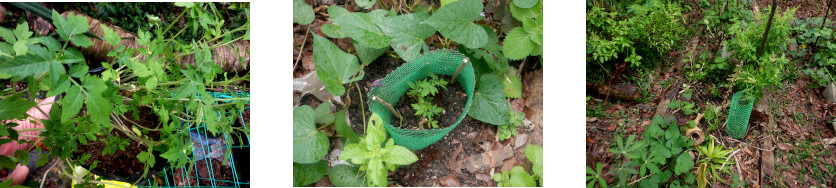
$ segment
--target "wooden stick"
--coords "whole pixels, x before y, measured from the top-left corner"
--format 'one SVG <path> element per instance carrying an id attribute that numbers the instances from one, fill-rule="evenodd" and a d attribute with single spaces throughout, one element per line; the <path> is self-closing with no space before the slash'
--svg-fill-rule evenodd
<path id="1" fill-rule="evenodd" d="M 400 119 L 402 121 L 403 121 L 403 117 L 400 114 L 400 113 L 393 108 L 392 105 L 378 97 L 374 96 L 372 96 L 372 100 L 374 100 L 388 108 L 392 113 L 394 115 Z"/>
<path id="2" fill-rule="evenodd" d="M 826 24 L 827 18 L 829 14 L 830 7 L 830 0 L 829 0 L 825 3 L 827 4 L 827 8 L 825 12 L 825 16 L 823 18 L 823 23 L 821 25 L 819 30 L 822 30 L 825 24 Z M 817 47 L 817 43 L 819 38 L 821 37 L 817 36 L 813 46 L 816 47 Z"/>
<path id="3" fill-rule="evenodd" d="M 771 13 L 767 24 L 766 29 L 763 35 L 760 47 L 758 48 L 757 57 L 758 58 L 760 58 L 762 56 L 765 45 L 772 23 L 773 18 L 775 13 L 775 10 L 777 6 L 777 0 L 773 0 L 772 2 Z"/>
<path id="4" fill-rule="evenodd" d="M 468 58 L 464 58 L 462 62 L 455 72 L 451 79 L 450 83 L 452 84 L 453 83 L 457 80 L 456 79 L 460 72 L 463 68 L 468 62 L 469 60 Z"/>

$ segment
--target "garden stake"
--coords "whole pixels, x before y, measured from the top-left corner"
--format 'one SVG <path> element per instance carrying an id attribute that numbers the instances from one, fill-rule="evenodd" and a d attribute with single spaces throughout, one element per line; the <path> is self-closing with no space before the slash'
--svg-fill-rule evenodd
<path id="1" fill-rule="evenodd" d="M 395 110 L 392 106 L 392 105 L 376 96 L 372 96 L 372 100 L 374 100 L 380 103 L 389 109 L 393 114 L 394 115 L 399 118 L 401 122 L 403 122 L 403 118 L 398 111 Z"/>
<path id="2" fill-rule="evenodd" d="M 764 48 L 767 37 L 772 24 L 773 16 L 774 18 L 775 10 L 777 5 L 777 1 L 775 0 L 771 1 L 773 2 L 771 9 L 771 13 L 767 24 L 766 29 L 762 38 L 762 41 L 759 49 L 758 50 L 757 58 L 759 58 L 762 56 L 763 52 L 763 48 Z"/>
<path id="3" fill-rule="evenodd" d="M 822 30 L 824 26 L 826 23 L 827 18 L 829 14 L 829 12 L 831 5 L 830 1 L 827 1 L 827 8 L 825 14 L 826 15 L 822 18 L 824 19 L 822 24 L 821 25 L 819 30 Z M 820 36 L 817 36 L 813 46 L 817 46 L 817 42 Z"/>
<path id="4" fill-rule="evenodd" d="M 452 84 L 453 83 L 457 80 L 456 79 L 460 72 L 467 63 L 468 62 L 468 58 L 464 58 L 462 62 L 455 72 L 451 79 L 450 83 Z"/>

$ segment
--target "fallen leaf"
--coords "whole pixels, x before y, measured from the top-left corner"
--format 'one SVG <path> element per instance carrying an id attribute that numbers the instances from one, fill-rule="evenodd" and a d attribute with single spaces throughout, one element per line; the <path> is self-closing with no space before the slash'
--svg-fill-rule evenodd
<path id="1" fill-rule="evenodd" d="M 462 165 L 469 171 L 472 172 L 476 172 L 500 166 L 504 160 L 509 158 L 513 156 L 513 151 L 511 147 L 506 147 L 500 150 L 496 150 L 485 152 L 466 158 Z"/>
<path id="2" fill-rule="evenodd" d="M 515 149 L 519 148 L 523 146 L 527 143 L 528 139 L 528 134 L 519 134 L 517 137 L 516 135 L 514 149 Z"/>
<path id="3" fill-rule="evenodd" d="M 449 175 L 438 179 L 439 184 L 443 187 L 459 187 L 461 186 L 458 179 L 454 176 L 456 175 Z"/>
<path id="4" fill-rule="evenodd" d="M 512 102 L 511 103 L 511 107 L 513 111 L 518 112 L 523 112 L 525 107 L 525 100 L 524 100 L 521 98 L 510 101 Z"/>

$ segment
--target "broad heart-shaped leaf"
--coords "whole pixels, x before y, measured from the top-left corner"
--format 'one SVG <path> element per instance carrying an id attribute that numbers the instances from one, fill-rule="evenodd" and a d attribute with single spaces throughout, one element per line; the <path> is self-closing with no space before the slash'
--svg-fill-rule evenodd
<path id="1" fill-rule="evenodd" d="M 14 96 L 0 100 L 0 120 L 22 119 L 26 118 L 26 113 L 29 109 L 37 104 L 37 103 L 21 98 L 18 96 Z"/>
<path id="2" fill-rule="evenodd" d="M 369 64 L 371 63 L 380 56 L 388 50 L 389 49 L 385 47 L 383 48 L 377 49 L 366 47 L 362 45 L 357 41 L 356 40 L 352 40 L 352 42 L 357 52 L 357 54 L 360 60 L 364 66 Z"/>
<path id="3" fill-rule="evenodd" d="M 689 171 L 694 168 L 694 163 L 690 154 L 686 152 L 681 154 L 680 155 L 676 160 L 676 163 L 674 171 L 676 175 Z"/>
<path id="4" fill-rule="evenodd" d="M 380 48 L 388 47 L 391 41 L 390 37 L 386 36 L 378 25 L 383 21 L 387 11 L 378 9 L 367 13 L 351 13 L 335 18 L 331 19 L 331 21 L 341 26 L 341 31 L 353 39 L 358 41 L 362 45 L 371 48 L 379 49 Z"/>
<path id="5" fill-rule="evenodd" d="M 383 156 L 383 161 L 388 164 L 403 165 L 407 165 L 413 163 L 418 160 L 417 156 L 411 151 L 403 146 L 393 145 L 384 149 L 389 151 Z M 393 140 L 391 137 L 389 141 Z"/>
<path id="6" fill-rule="evenodd" d="M 56 63 L 56 61 L 49 59 L 45 59 L 29 54 L 25 55 L 16 57 L 10 61 L 4 63 L 0 63 L 0 78 L 8 78 L 13 76 L 22 78 L 27 77 L 33 75 L 39 75 L 45 72 L 49 69 L 51 63 Z"/>
<path id="7" fill-rule="evenodd" d="M 330 142 L 324 132 L 316 131 L 316 127 L 314 125 L 315 112 L 310 106 L 304 105 L 294 109 L 293 120 L 293 162 L 298 163 L 307 164 L 314 163 L 323 159 L 323 157 L 327 154 Z"/>
<path id="8" fill-rule="evenodd" d="M 318 124 L 329 124 L 335 121 L 335 115 L 332 113 L 330 113 L 331 103 L 329 102 L 324 102 L 326 103 L 322 103 L 315 109 L 316 115 L 315 122 Z"/>
<path id="9" fill-rule="evenodd" d="M 356 4 L 364 9 L 368 9 L 372 8 L 377 0 L 355 0 Z"/>
<path id="10" fill-rule="evenodd" d="M 387 183 L 386 179 L 387 175 L 387 170 L 384 166 L 382 160 L 379 158 L 374 158 L 370 160 L 366 170 L 367 174 L 367 181 L 370 187 L 386 187 L 388 183 Z"/>
<path id="11" fill-rule="evenodd" d="M 334 38 L 342 38 L 349 37 L 342 30 L 341 26 L 335 23 L 330 23 L 332 24 L 326 24 L 322 25 L 321 30 L 321 31 L 329 37 Z M 338 18 L 342 16 L 350 13 L 349 11 L 342 7 L 334 5 L 330 5 L 328 9 L 328 13 L 331 20 Z"/>
<path id="12" fill-rule="evenodd" d="M 511 175 L 509 181 L 511 186 L 516 187 L 535 187 L 536 183 L 532 177 L 520 166 L 514 166 L 511 171 Z"/>
<path id="13" fill-rule="evenodd" d="M 522 87 L 520 79 L 514 75 L 506 73 L 502 74 L 496 76 L 499 76 L 502 81 L 503 86 L 504 86 L 503 90 L 506 97 L 513 98 L 520 98 L 522 93 Z"/>
<path id="14" fill-rule="evenodd" d="M 314 35 L 314 50 L 313 48 L 314 59 L 317 75 L 323 82 L 330 93 L 336 96 L 340 96 L 345 93 L 345 89 L 342 84 L 352 82 L 356 80 L 362 79 L 362 75 L 352 80 L 348 80 L 352 75 L 359 70 L 361 75 L 363 74 L 356 57 L 341 50 L 334 44 L 327 39 L 318 35 Z"/>
<path id="15" fill-rule="evenodd" d="M 472 22 L 476 20 L 482 11 L 483 5 L 480 0 L 458 0 L 458 1 L 450 3 L 439 9 L 429 18 L 422 23 L 432 26 L 444 36 L 458 43 L 463 44 L 468 48 L 479 48 L 484 46 L 487 42 L 487 33 L 480 26 Z"/>
<path id="16" fill-rule="evenodd" d="M 535 145 L 530 145 L 530 144 L 526 146 L 525 151 L 526 156 L 532 163 L 532 171 L 533 173 L 541 178 L 543 178 L 543 148 L 539 146 Z"/>
<path id="17" fill-rule="evenodd" d="M 490 74 L 486 74 L 481 77 L 477 85 L 476 92 L 474 93 L 473 102 L 470 110 L 468 113 L 472 118 L 495 125 L 504 125 L 508 123 L 509 116 L 508 112 L 509 106 L 504 97 L 501 81 L 497 76 Z"/>
<path id="18" fill-rule="evenodd" d="M 320 160 L 319 162 L 311 164 L 307 164 L 293 163 L 293 187 L 301 187 L 309 185 L 314 183 L 322 179 L 326 174 L 328 170 L 328 164 L 325 160 Z"/>
<path id="19" fill-rule="evenodd" d="M 346 164 L 340 164 L 332 167 L 329 171 L 329 179 L 334 186 L 339 187 L 361 187 L 365 185 L 365 177 L 364 179 L 365 174 L 359 171 L 358 169 Z"/>
<path id="20" fill-rule="evenodd" d="M 299 24 L 306 25 L 311 23 L 314 19 L 314 13 L 312 7 L 301 0 L 293 0 L 293 22 Z"/>
<path id="21" fill-rule="evenodd" d="M 524 8 L 530 8 L 536 5 L 541 0 L 513 0 L 513 2 L 517 7 Z"/>
<path id="22" fill-rule="evenodd" d="M 398 55 L 405 61 L 410 62 L 421 55 L 421 50 L 429 51 L 429 48 L 423 40 L 433 35 L 435 33 L 435 29 L 425 24 L 420 23 L 431 16 L 425 13 L 414 13 L 399 16 L 386 19 L 383 24 L 380 25 L 385 34 L 392 38 L 391 46 Z"/>
<path id="23" fill-rule="evenodd" d="M 535 48 L 537 44 L 530 40 L 530 33 L 527 33 L 522 27 L 518 27 L 511 30 L 506 37 L 503 44 L 503 51 L 506 57 L 512 60 L 518 60 L 524 58 L 530 54 Z"/>
<path id="24" fill-rule="evenodd" d="M 525 19 L 529 19 L 534 18 L 538 16 L 538 14 L 542 12 L 542 1 L 539 1 L 538 3 L 530 8 L 523 8 L 516 6 L 516 3 L 511 3 L 509 4 L 509 8 L 511 12 L 513 17 L 522 23 Z"/>
<path id="25" fill-rule="evenodd" d="M 65 98 L 60 101 L 62 108 L 61 123 L 65 123 L 69 121 L 73 117 L 77 115 L 82 107 L 84 99 L 84 95 L 81 93 L 81 89 L 78 85 L 73 85 L 67 92 Z"/>

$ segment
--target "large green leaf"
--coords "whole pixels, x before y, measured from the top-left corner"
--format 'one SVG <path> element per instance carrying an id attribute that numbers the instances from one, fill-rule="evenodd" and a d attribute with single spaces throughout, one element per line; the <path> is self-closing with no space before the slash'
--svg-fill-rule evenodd
<path id="1" fill-rule="evenodd" d="M 91 121 L 99 125 L 106 126 L 110 126 L 110 115 L 113 111 L 109 100 L 108 100 L 101 95 L 108 88 L 104 81 L 94 76 L 90 75 L 86 75 L 86 76 L 82 78 L 82 83 L 88 95 L 87 96 L 85 103 L 87 107 L 87 115 L 89 116 Z"/>
<path id="2" fill-rule="evenodd" d="M 435 34 L 435 30 L 428 25 L 420 23 L 430 17 L 427 13 L 413 13 L 399 16 L 386 19 L 383 24 L 380 25 L 385 34 L 392 37 L 392 41 L 391 46 L 398 55 L 405 61 L 410 62 L 421 55 L 421 50 L 429 51 L 429 48 L 423 40 Z"/>
<path id="3" fill-rule="evenodd" d="M 518 60 L 524 58 L 530 54 L 535 48 L 537 44 L 530 39 L 530 33 L 526 32 L 524 28 L 518 27 L 511 30 L 506 37 L 503 44 L 503 51 L 506 57 L 512 60 Z"/>
<path id="4" fill-rule="evenodd" d="M 517 6 L 516 3 L 511 3 L 509 4 L 509 8 L 511 12 L 513 17 L 522 22 L 526 19 L 531 19 L 537 17 L 542 11 L 542 6 L 543 2 L 539 1 L 537 4 L 529 8 L 522 8 Z"/>
<path id="5" fill-rule="evenodd" d="M 63 108 L 62 110 L 61 123 L 65 123 L 69 121 L 73 117 L 77 115 L 82 107 L 84 99 L 84 95 L 81 93 L 81 89 L 78 85 L 74 85 L 69 88 L 66 97 L 60 101 L 61 105 Z"/>
<path id="6" fill-rule="evenodd" d="M 22 119 L 26 118 L 26 112 L 31 108 L 37 104 L 37 103 L 21 98 L 18 96 L 12 96 L 14 97 L 6 98 L 0 100 L 0 120 Z"/>
<path id="7" fill-rule="evenodd" d="M 314 163 L 323 159 L 323 157 L 327 154 L 329 146 L 328 139 L 324 132 L 316 131 L 316 127 L 314 125 L 315 112 L 310 106 L 304 105 L 294 109 L 293 116 L 293 162 L 298 163 L 307 164 Z"/>
<path id="8" fill-rule="evenodd" d="M 385 53 L 388 49 L 387 47 L 377 49 L 366 47 L 362 45 L 357 41 L 356 40 L 352 40 L 352 42 L 357 52 L 357 54 L 360 60 L 364 66 L 369 64 L 371 63 L 380 56 Z"/>
<path id="9" fill-rule="evenodd" d="M 373 113 L 370 117 L 367 123 L 367 127 L 366 140 L 367 144 L 375 148 L 380 148 L 380 146 L 385 140 L 387 136 L 385 128 L 384 128 L 382 119 L 377 113 Z"/>
<path id="10" fill-rule="evenodd" d="M 463 44 L 468 48 L 479 48 L 484 46 L 487 42 L 487 32 L 474 22 L 481 13 L 484 6 L 480 0 L 461 0 L 450 3 L 439 9 L 429 18 L 422 23 L 432 26 L 444 36 L 458 43 Z"/>
<path id="11" fill-rule="evenodd" d="M 373 7 L 376 1 L 377 0 L 355 0 L 355 2 L 356 4 L 364 9 L 369 9 Z"/>
<path id="12" fill-rule="evenodd" d="M 524 8 L 530 8 L 536 5 L 540 0 L 513 0 L 513 2 L 517 7 Z"/>
<path id="13" fill-rule="evenodd" d="M 492 74 L 487 74 L 480 77 L 476 90 L 474 94 L 472 105 L 470 110 L 468 113 L 472 118 L 495 125 L 506 125 L 508 122 L 509 116 L 508 112 L 509 106 L 505 99 L 503 89 L 500 78 Z"/>
<path id="14" fill-rule="evenodd" d="M 363 187 L 365 182 L 365 177 L 364 179 L 365 174 L 361 172 L 357 169 L 349 165 L 344 164 L 340 164 L 335 166 L 331 167 L 329 174 L 329 179 L 334 186 L 339 187 Z"/>
<path id="15" fill-rule="evenodd" d="M 342 38 L 349 37 L 342 30 L 341 26 L 335 23 L 330 23 L 332 24 L 326 24 L 322 25 L 321 30 L 321 31 L 329 37 L 334 38 Z M 334 5 L 330 5 L 328 9 L 328 13 L 331 20 L 333 20 L 342 16 L 350 13 L 349 11 L 342 7 Z"/>
<path id="16" fill-rule="evenodd" d="M 502 81 L 503 87 L 504 85 L 503 90 L 506 97 L 511 98 L 520 98 L 522 93 L 522 87 L 520 79 L 514 75 L 506 73 L 497 75 Z"/>
<path id="17" fill-rule="evenodd" d="M 536 183 L 530 175 L 526 172 L 525 171 L 523 167 L 519 166 L 514 166 L 511 171 L 511 175 L 509 180 L 510 186 L 515 187 L 535 187 Z"/>
<path id="18" fill-rule="evenodd" d="M 8 78 L 13 76 L 22 78 L 33 75 L 39 75 L 45 72 L 49 69 L 50 63 L 56 62 L 55 60 L 47 59 L 40 58 L 30 54 L 16 57 L 10 61 L 4 63 L 0 63 L 0 78 Z"/>
<path id="19" fill-rule="evenodd" d="M 293 163 L 293 187 L 301 187 L 309 185 L 314 183 L 322 179 L 326 174 L 328 170 L 328 163 L 321 159 L 318 163 L 307 164 Z"/>
<path id="20" fill-rule="evenodd" d="M 383 161 L 388 164 L 403 165 L 407 165 L 413 163 L 418 160 L 417 156 L 411 151 L 403 146 L 394 145 L 385 149 L 389 151 L 383 156 Z"/>
<path id="21" fill-rule="evenodd" d="M 674 170 L 675 174 L 678 175 L 684 172 L 687 172 L 694 168 L 694 163 L 691 156 L 688 152 L 683 152 L 676 160 L 676 164 Z"/>
<path id="22" fill-rule="evenodd" d="M 327 39 L 318 35 L 314 35 L 314 50 L 313 48 L 314 59 L 317 75 L 323 82 L 330 93 L 336 96 L 340 96 L 345 93 L 345 89 L 342 84 L 352 82 L 361 79 L 363 74 L 356 57 L 341 50 L 334 44 Z M 349 79 L 359 70 L 361 75 L 353 79 Z"/>
<path id="23" fill-rule="evenodd" d="M 332 113 L 330 113 L 331 103 L 329 102 L 324 102 L 326 103 L 322 103 L 315 109 L 316 115 L 315 122 L 318 124 L 329 124 L 335 121 L 335 115 Z"/>
<path id="24" fill-rule="evenodd" d="M 312 7 L 301 0 L 293 0 L 293 22 L 299 24 L 306 25 L 311 23 L 314 19 L 314 13 Z"/>
<path id="25" fill-rule="evenodd" d="M 350 13 L 336 18 L 332 18 L 331 21 L 341 26 L 341 31 L 353 39 L 358 41 L 363 46 L 376 49 L 388 47 L 391 41 L 390 37 L 385 35 L 378 25 L 380 23 L 384 20 L 384 16 L 389 12 L 378 9 L 368 13 Z"/>
<path id="26" fill-rule="evenodd" d="M 539 146 L 535 145 L 527 145 L 525 151 L 526 156 L 532 163 L 532 171 L 533 173 L 541 178 L 543 178 L 543 148 Z"/>

